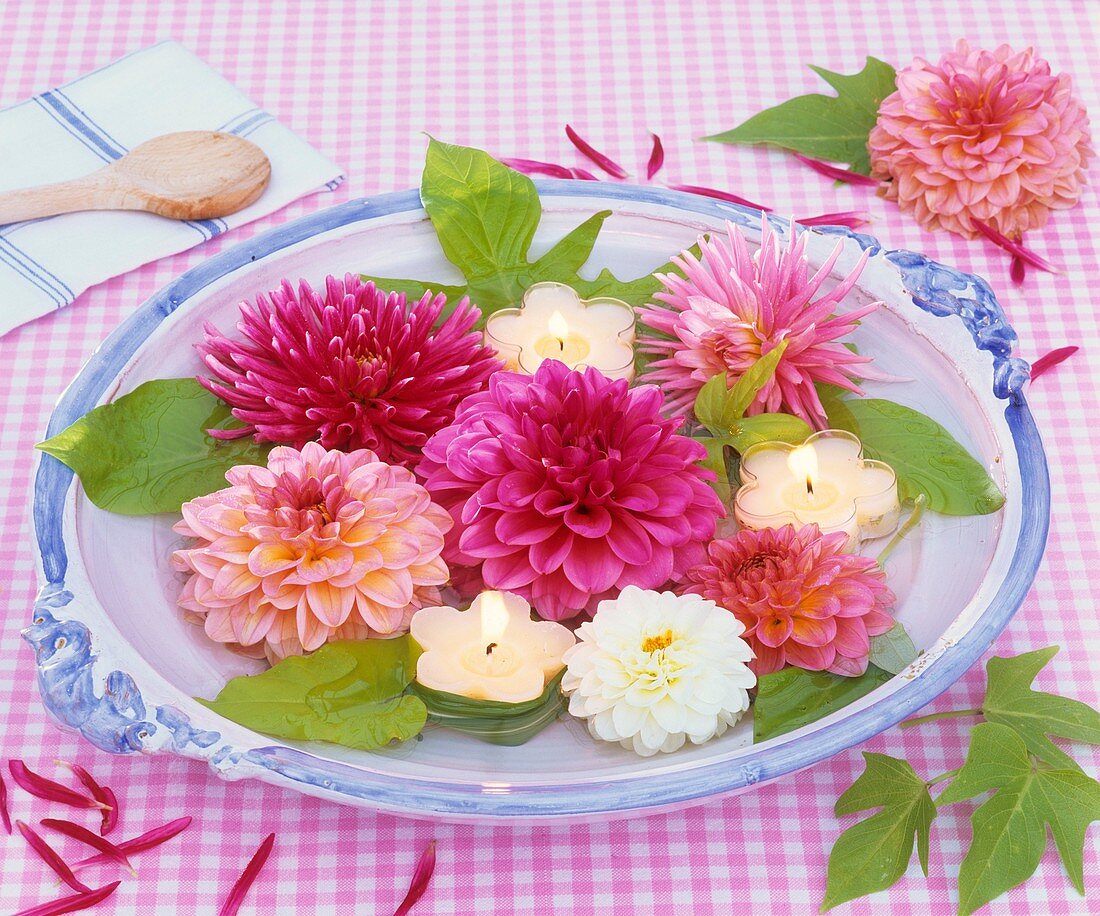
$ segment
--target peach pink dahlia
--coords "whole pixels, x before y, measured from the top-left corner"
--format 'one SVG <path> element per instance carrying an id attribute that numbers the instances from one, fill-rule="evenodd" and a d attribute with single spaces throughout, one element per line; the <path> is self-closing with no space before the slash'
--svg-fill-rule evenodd
<path id="1" fill-rule="evenodd" d="M 189 576 L 178 601 L 180 606 L 200 619 L 210 638 L 274 660 L 313 651 L 328 641 L 393 635 L 405 630 L 413 613 L 423 606 L 439 604 L 438 586 L 448 581 L 448 569 L 440 554 L 452 520 L 407 469 L 386 464 L 368 449 L 344 453 L 310 442 L 300 450 L 280 446 L 271 451 L 267 466 L 238 466 L 225 474 L 230 487 L 185 503 L 175 531 L 199 541 L 195 546 L 174 552 L 172 565 Z"/>
<path id="2" fill-rule="evenodd" d="M 790 525 L 777 529 L 741 530 L 733 538 L 713 540 L 708 548 L 709 561 L 688 571 L 686 592 L 700 595 L 731 611 L 745 627 L 744 637 L 757 657 L 751 665 L 758 676 L 779 670 L 788 664 L 809 670 L 822 670 L 853 677 L 866 672 L 870 649 L 869 638 L 890 630 L 895 621 L 888 612 L 896 598 L 886 583 L 885 573 L 873 559 L 844 553 L 847 537 L 843 532 L 823 535 L 816 524 L 797 529 Z"/>
<path id="3" fill-rule="evenodd" d="M 972 50 L 966 41 L 959 41 L 954 51 L 944 55 L 936 65 L 919 58 L 897 74 L 897 90 L 883 101 L 869 140 L 873 177 L 890 180 L 885 193 L 929 229 L 943 228 L 973 238 L 973 220 L 983 221 L 1007 237 L 1018 239 L 1023 232 L 1045 225 L 1051 211 L 1071 208 L 1082 194 L 1087 164 L 1093 154 L 1086 111 L 1074 94 L 1068 74 L 1052 75 L 1049 63 L 1035 55 L 1031 48 L 1017 53 L 1005 44 L 992 51 Z"/>
<path id="4" fill-rule="evenodd" d="M 791 224 L 785 250 L 767 218 L 763 215 L 761 246 L 755 256 L 740 229 L 727 222 L 727 240 L 716 235 L 700 241 L 701 258 L 686 251 L 671 261 L 684 275 L 657 275 L 665 289 L 654 296 L 658 303 L 640 309 L 641 328 L 638 339 L 643 352 L 655 357 L 641 378 L 659 386 L 666 395 L 666 411 L 675 415 L 689 415 L 700 388 L 713 376 L 726 373 L 731 386 L 761 357 L 786 340 L 788 345 L 772 379 L 762 388 L 746 412 L 749 416 L 765 412 L 788 412 L 820 429 L 826 426 L 826 416 L 813 383 L 824 382 L 861 394 L 854 378 L 882 378 L 867 368 L 871 358 L 853 353 L 838 341 L 854 329 L 859 319 L 878 308 L 875 302 L 840 314 L 836 311 L 860 276 L 867 259 L 866 252 L 845 279 L 827 291 L 822 288 L 843 249 L 842 241 L 813 275 L 805 253 L 806 235 Z"/>

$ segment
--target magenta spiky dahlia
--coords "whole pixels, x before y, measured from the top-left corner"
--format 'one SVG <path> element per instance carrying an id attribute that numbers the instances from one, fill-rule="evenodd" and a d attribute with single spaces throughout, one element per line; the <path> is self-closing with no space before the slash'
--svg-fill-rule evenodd
<path id="1" fill-rule="evenodd" d="M 883 101 L 869 139 L 873 176 L 890 180 L 885 193 L 929 229 L 943 228 L 973 238 L 972 220 L 981 220 L 1009 238 L 1019 239 L 1022 232 L 1045 225 L 1051 211 L 1073 207 L 1083 191 L 1087 163 L 1093 155 L 1086 111 L 1074 94 L 1068 74 L 1052 75 L 1050 65 L 1029 49 L 1016 53 L 1006 44 L 992 51 L 972 50 L 964 39 L 935 65 L 919 58 L 897 73 L 897 90 Z"/>
<path id="2" fill-rule="evenodd" d="M 698 390 L 712 377 L 726 372 L 731 387 L 754 363 L 785 339 L 788 345 L 773 377 L 760 391 L 745 413 L 788 412 L 819 428 L 825 428 L 826 418 L 814 382 L 824 382 L 859 393 L 854 377 L 873 377 L 867 366 L 871 358 L 855 354 L 838 341 L 852 331 L 860 318 L 877 309 L 877 302 L 840 314 L 836 311 L 859 277 L 867 258 L 866 252 L 845 279 L 828 291 L 821 290 L 844 245 L 840 241 L 824 264 L 812 275 L 804 252 L 806 236 L 791 224 L 786 250 L 764 215 L 760 251 L 754 255 L 739 228 L 727 222 L 727 240 L 716 235 L 700 240 L 701 259 L 687 250 L 671 261 L 684 275 L 657 275 L 665 289 L 653 297 L 660 303 L 642 307 L 639 319 L 653 332 L 639 332 L 641 350 L 655 357 L 641 377 L 665 390 L 668 413 L 690 415 Z"/>
<path id="3" fill-rule="evenodd" d="M 700 595 L 731 611 L 746 628 L 743 636 L 757 657 L 750 665 L 758 676 L 776 671 L 788 664 L 809 670 L 855 676 L 866 672 L 870 650 L 869 637 L 887 632 L 895 623 L 888 612 L 896 598 L 886 583 L 885 573 L 874 559 L 845 553 L 846 533 L 822 534 L 816 524 L 797 529 L 791 525 L 776 529 L 742 530 L 732 538 L 712 540 L 708 548 L 709 561 L 688 571 L 686 592 Z"/>
<path id="4" fill-rule="evenodd" d="M 210 638 L 276 660 L 314 650 L 330 640 L 385 636 L 404 632 L 415 610 L 441 601 L 437 587 L 448 580 L 448 568 L 440 556 L 451 520 L 407 469 L 383 463 L 368 449 L 344 453 L 310 442 L 299 451 L 285 446 L 271 450 L 267 467 L 239 466 L 225 474 L 230 487 L 185 503 L 174 530 L 199 542 L 173 554 L 173 567 L 190 575 L 177 602 L 201 622 Z"/>
<path id="5" fill-rule="evenodd" d="M 455 407 L 465 396 L 483 389 L 490 374 L 503 365 L 473 328 L 481 313 L 464 298 L 451 315 L 439 322 L 447 298 L 427 295 L 411 305 L 401 293 L 386 294 L 349 273 L 343 280 L 327 276 L 323 296 L 302 280 L 296 293 L 288 281 L 267 296 L 259 295 L 254 304 L 242 303 L 238 329 L 244 340 L 225 337 L 209 324 L 199 349 L 214 379 L 199 378 L 199 382 L 230 405 L 234 416 L 247 425 L 243 429 L 211 433 L 224 439 L 252 434 L 258 442 L 275 442 L 299 447 L 316 439 L 327 449 L 371 449 L 382 461 L 412 465 L 429 436 L 453 420 Z"/>
<path id="6" fill-rule="evenodd" d="M 480 567 L 485 584 L 527 597 L 544 618 L 563 619 L 576 616 L 627 585 L 657 589 L 703 557 L 703 548 L 724 510 L 697 462 L 706 455 L 701 443 L 676 433 L 681 422 L 660 417 L 661 393 L 652 386 L 629 389 L 626 380 L 611 381 L 594 368 L 574 372 L 558 361 L 546 360 L 532 376 L 500 371 L 491 378 L 487 391 L 470 396 L 459 406 L 454 423 L 429 440 L 418 470 L 433 498 L 450 511 L 455 523 L 444 554 L 449 563 Z"/>

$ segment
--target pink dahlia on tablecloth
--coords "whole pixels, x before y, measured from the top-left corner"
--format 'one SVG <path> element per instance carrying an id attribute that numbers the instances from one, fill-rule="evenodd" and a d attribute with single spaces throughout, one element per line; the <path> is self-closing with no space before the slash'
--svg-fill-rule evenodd
<path id="1" fill-rule="evenodd" d="M 867 670 L 871 637 L 887 632 L 896 623 L 888 612 L 896 598 L 886 583 L 885 573 L 874 559 L 843 552 L 848 538 L 843 532 L 823 535 L 816 524 L 797 529 L 789 525 L 777 529 L 743 530 L 730 539 L 716 539 L 708 546 L 708 561 L 688 571 L 686 592 L 701 595 L 730 610 L 745 627 L 744 637 L 757 657 L 750 665 L 758 676 L 777 671 L 786 665 L 849 676 L 861 675 Z"/>
<path id="2" fill-rule="evenodd" d="M 174 530 L 199 542 L 172 555 L 174 568 L 190 574 L 178 600 L 180 606 L 200 620 L 210 638 L 274 660 L 315 650 L 328 641 L 395 635 L 406 630 L 412 614 L 422 606 L 439 604 L 438 586 L 448 581 L 448 568 L 441 555 L 451 518 L 405 468 L 382 463 L 369 449 L 344 453 L 310 442 L 299 451 L 286 446 L 271 450 L 267 467 L 239 466 L 225 474 L 230 487 L 185 503 Z"/>
<path id="3" fill-rule="evenodd" d="M 309 440 L 346 451 L 368 448 L 384 461 L 412 465 L 429 436 L 453 420 L 455 407 L 466 396 L 484 388 L 488 376 L 503 364 L 473 328 L 481 313 L 464 298 L 446 319 L 439 321 L 447 302 L 443 294 L 408 303 L 403 293 L 385 293 L 349 273 L 342 281 L 329 275 L 322 296 L 302 280 L 296 293 L 288 280 L 277 290 L 240 305 L 241 319 L 236 327 L 243 339 L 226 337 L 207 324 L 204 343 L 198 347 L 215 379 L 199 378 L 200 383 L 231 406 L 234 416 L 245 424 L 244 429 L 211 432 L 222 439 L 253 435 L 256 441 L 302 446 Z"/>
<path id="4" fill-rule="evenodd" d="M 704 558 L 703 548 L 724 510 L 697 462 L 706 455 L 701 443 L 676 433 L 682 421 L 662 418 L 660 391 L 650 385 L 631 389 L 625 380 L 612 381 L 597 370 L 572 371 L 558 361 L 548 360 L 531 376 L 510 372 L 495 373 L 487 391 L 470 396 L 459 406 L 454 423 L 429 440 L 418 469 L 434 499 L 449 510 L 455 522 L 444 556 L 450 564 L 479 566 L 486 585 L 513 592 L 529 599 L 541 616 L 552 619 L 573 618 L 628 585 L 656 589 Z"/>
<path id="5" fill-rule="evenodd" d="M 844 246 L 840 241 L 821 267 L 812 274 L 805 253 L 806 234 L 791 224 L 786 248 L 763 215 L 761 246 L 755 255 L 740 230 L 727 221 L 727 239 L 716 234 L 700 240 L 701 258 L 687 250 L 671 261 L 684 274 L 657 274 L 665 290 L 654 295 L 658 303 L 640 309 L 639 346 L 653 357 L 641 379 L 658 385 L 665 391 L 668 413 L 690 415 L 699 389 L 712 377 L 726 372 L 731 387 L 758 359 L 786 340 L 788 345 L 772 379 L 762 388 L 745 413 L 784 412 L 795 414 L 820 430 L 828 424 L 814 382 L 823 382 L 859 393 L 855 378 L 882 377 L 868 368 L 869 357 L 857 355 L 839 342 L 879 303 L 870 303 L 843 313 L 837 311 L 864 268 L 866 252 L 843 280 L 827 291 L 823 287 Z"/>
<path id="6" fill-rule="evenodd" d="M 929 229 L 943 228 L 972 238 L 976 233 L 970 221 L 979 219 L 1010 238 L 1019 239 L 1022 232 L 1045 225 L 1051 211 L 1074 207 L 1082 192 L 1088 160 L 1093 156 L 1085 108 L 1073 94 L 1068 74 L 1052 75 L 1049 63 L 1035 55 L 1032 49 L 1016 53 L 1006 44 L 992 51 L 972 50 L 964 39 L 935 65 L 919 58 L 897 73 L 897 90 L 883 101 L 869 140 L 873 176 L 889 180 L 885 193 Z"/>

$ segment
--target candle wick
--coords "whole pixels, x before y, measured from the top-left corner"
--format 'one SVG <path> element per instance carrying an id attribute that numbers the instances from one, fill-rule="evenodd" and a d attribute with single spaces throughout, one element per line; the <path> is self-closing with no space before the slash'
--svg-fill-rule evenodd
<path id="1" fill-rule="evenodd" d="M 486 648 L 486 656 L 491 656 L 493 649 L 499 645 L 495 642 L 489 644 Z"/>
<path id="2" fill-rule="evenodd" d="M 807 492 L 808 496 L 813 496 L 814 492 L 812 479 L 808 474 L 806 480 L 806 484 Z"/>
<path id="3" fill-rule="evenodd" d="M 564 345 L 565 341 L 561 338 L 558 338 L 559 348 L 561 352 L 564 352 Z"/>

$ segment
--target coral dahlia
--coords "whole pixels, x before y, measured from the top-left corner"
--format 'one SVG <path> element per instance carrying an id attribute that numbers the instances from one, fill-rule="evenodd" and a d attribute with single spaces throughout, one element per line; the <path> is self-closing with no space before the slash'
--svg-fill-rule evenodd
<path id="1" fill-rule="evenodd" d="M 709 561 L 688 571 L 688 592 L 701 595 L 730 610 L 745 627 L 745 637 L 757 657 L 752 667 L 758 676 L 779 670 L 787 664 L 810 670 L 823 670 L 854 677 L 867 671 L 870 637 L 889 631 L 895 620 L 887 613 L 896 599 L 886 583 L 885 573 L 873 559 L 845 553 L 847 537 L 843 532 L 823 535 L 816 524 L 797 529 L 790 525 L 777 529 L 741 530 L 733 538 L 714 540 L 708 547 Z"/>
<path id="2" fill-rule="evenodd" d="M 885 193 L 929 229 L 943 228 L 972 238 L 976 233 L 971 221 L 979 220 L 1015 240 L 1025 231 L 1045 225 L 1051 211 L 1073 207 L 1082 193 L 1088 161 L 1093 155 L 1086 111 L 1074 94 L 1068 74 L 1052 75 L 1050 65 L 1029 49 L 1016 53 L 1006 44 L 992 51 L 972 50 L 964 39 L 935 65 L 919 58 L 897 73 L 897 90 L 883 101 L 869 140 L 873 176 L 890 180 Z"/>
<path id="3" fill-rule="evenodd" d="M 532 376 L 503 371 L 493 374 L 487 391 L 470 396 L 459 406 L 454 423 L 429 440 L 418 468 L 432 497 L 450 511 L 455 523 L 444 555 L 450 564 L 480 565 L 485 584 L 526 597 L 544 618 L 565 619 L 594 608 L 597 601 L 630 584 L 645 588 L 660 587 L 703 558 L 703 548 L 724 510 L 697 463 L 706 453 L 700 442 L 676 433 L 681 422 L 660 417 L 661 393 L 651 385 L 631 389 L 625 380 L 610 380 L 594 368 L 574 372 L 557 360 L 546 360 Z"/>
<path id="4" fill-rule="evenodd" d="M 230 487 L 185 503 L 175 531 L 198 540 L 198 545 L 174 552 L 173 567 L 190 575 L 178 600 L 181 607 L 199 617 L 209 637 L 275 660 L 315 650 L 329 640 L 357 639 L 403 632 L 417 608 L 440 603 L 437 586 L 447 582 L 448 568 L 440 556 L 451 520 L 407 469 L 386 464 L 366 449 L 345 453 L 308 442 L 300 451 L 285 446 L 271 450 L 267 467 L 237 466 L 225 474 Z"/>
<path id="5" fill-rule="evenodd" d="M 854 378 L 883 377 L 866 368 L 871 358 L 855 354 L 838 342 L 879 305 L 874 303 L 837 315 L 836 310 L 860 276 L 867 258 L 866 252 L 846 278 L 829 291 L 818 294 L 844 247 L 840 241 L 827 260 L 811 277 L 805 253 L 805 234 L 790 226 L 787 249 L 781 249 L 779 237 L 763 215 L 760 250 L 754 257 L 741 230 L 727 221 L 728 241 L 715 236 L 700 240 L 701 259 L 686 251 L 671 261 L 684 275 L 657 275 L 665 289 L 653 297 L 664 305 L 651 304 L 639 310 L 642 323 L 657 333 L 639 333 L 642 351 L 655 356 L 641 380 L 656 383 L 666 392 L 668 412 L 689 415 L 699 390 L 710 378 L 726 372 L 731 386 L 761 357 L 785 340 L 789 343 L 772 379 L 760 391 L 745 413 L 780 412 L 793 413 L 819 429 L 826 426 L 826 416 L 813 383 L 824 382 L 861 394 Z"/>
<path id="6" fill-rule="evenodd" d="M 207 324 L 204 343 L 198 347 L 215 379 L 199 378 L 200 383 L 229 404 L 245 428 L 210 433 L 225 439 L 252 434 L 258 442 L 276 442 L 300 447 L 313 439 L 330 449 L 371 449 L 381 461 L 411 465 L 430 436 L 453 419 L 455 407 L 463 397 L 483 389 L 490 374 L 502 365 L 473 328 L 481 313 L 464 298 L 451 315 L 437 325 L 447 298 L 427 295 L 410 305 L 402 293 L 386 294 L 349 273 L 343 280 L 327 276 L 323 296 L 302 280 L 297 293 L 288 281 L 267 296 L 259 295 L 254 304 L 242 303 L 238 329 L 245 340 L 227 338 Z"/>

